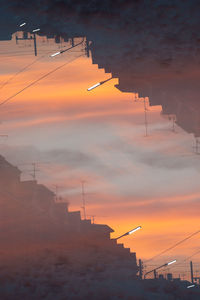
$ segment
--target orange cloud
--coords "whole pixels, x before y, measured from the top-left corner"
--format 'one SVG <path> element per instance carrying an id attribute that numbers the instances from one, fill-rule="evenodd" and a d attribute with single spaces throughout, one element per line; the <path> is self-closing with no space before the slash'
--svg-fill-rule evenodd
<path id="1" fill-rule="evenodd" d="M 1 107 L 1 116 L 3 120 L 2 129 L 9 134 L 8 145 L 4 149 L 6 156 L 11 146 L 10 155 L 15 160 L 20 157 L 29 161 L 50 158 L 52 171 L 43 170 L 43 174 L 38 175 L 41 181 L 49 184 L 61 182 L 64 187 L 64 195 L 68 196 L 72 209 L 78 209 L 82 206 L 81 202 L 78 179 L 83 178 L 88 180 L 89 192 L 97 194 L 87 198 L 87 215 L 96 215 L 96 221 L 109 224 L 115 231 L 113 237 L 118 236 L 137 226 L 142 225 L 142 230 L 121 240 L 128 247 L 137 252 L 137 257 L 148 259 L 198 229 L 199 220 L 198 215 L 200 194 L 198 190 L 198 164 L 195 159 L 186 158 L 180 162 L 178 155 L 180 151 L 186 151 L 185 143 L 189 143 L 189 138 L 181 131 L 176 135 L 172 134 L 168 128 L 169 122 L 161 118 L 160 114 L 161 106 L 151 108 L 147 115 L 150 129 L 148 138 L 144 138 L 144 108 L 143 103 L 133 103 L 133 95 L 119 92 L 114 86 L 118 81 L 115 79 L 88 93 L 87 88 L 99 81 L 109 78 L 111 74 L 106 74 L 89 60 L 85 58 L 80 58 L 47 77 L 14 98 L 7 104 Z M 75 57 L 75 53 L 69 54 L 53 60 L 49 58 L 42 60 L 18 76 L 0 91 L 2 101 L 52 69 Z M 12 66 L 4 61 L 4 70 L 8 70 L 0 78 L 2 83 L 9 79 L 16 72 L 25 65 L 31 63 L 35 57 L 18 57 L 12 59 Z M 180 257 L 190 255 L 198 245 L 198 240 L 194 239 L 186 243 L 183 248 L 179 247 L 169 254 Z M 71 153 L 80 152 L 75 156 L 65 159 L 69 152 L 63 153 L 60 160 L 55 160 L 55 153 L 49 154 L 50 149 L 68 149 Z M 78 160 L 80 153 L 88 155 L 85 162 Z M 188 183 L 188 177 L 193 179 Z M 179 189 L 181 185 L 183 194 Z M 27 151 L 26 145 L 30 146 Z M 167 256 L 159 259 L 164 260 Z"/>

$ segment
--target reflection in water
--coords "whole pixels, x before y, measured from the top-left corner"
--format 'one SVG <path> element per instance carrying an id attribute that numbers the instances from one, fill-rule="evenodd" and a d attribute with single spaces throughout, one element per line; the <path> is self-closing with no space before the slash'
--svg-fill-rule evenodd
<path id="1" fill-rule="evenodd" d="M 7 27 L 0 30 L 2 66 L 1 71 L 1 132 L 9 136 L 1 148 L 1 153 L 11 164 L 1 158 L 3 164 L 17 172 L 15 180 L 1 175 L 2 189 L 6 194 L 1 211 L 4 234 L 2 241 L 2 253 L 11 253 L 14 259 L 24 248 L 33 257 L 46 247 L 43 257 L 48 257 L 47 262 L 53 261 L 56 267 L 65 265 L 65 272 L 69 272 L 82 251 L 78 272 L 86 274 L 93 267 L 92 275 L 103 272 L 116 272 L 119 266 L 114 259 L 107 270 L 112 254 L 118 248 L 127 259 L 123 264 L 128 265 L 131 254 L 109 237 L 112 229 L 105 225 L 92 224 L 88 216 L 94 216 L 99 223 L 107 223 L 116 230 L 112 237 L 123 236 L 123 243 L 132 249 L 132 271 L 126 276 L 142 276 L 137 270 L 135 252 L 143 261 L 143 274 L 177 258 L 180 263 L 165 268 L 160 275 L 173 272 L 173 276 L 190 279 L 189 258 L 195 253 L 194 267 L 198 272 L 198 234 L 192 235 L 198 230 L 199 218 L 199 155 L 200 122 L 199 117 L 199 37 L 189 20 L 184 18 L 184 11 L 189 8 L 192 15 L 192 4 L 184 4 L 181 13 L 176 3 L 174 7 L 151 4 L 154 9 L 143 22 L 141 16 L 145 9 L 138 4 L 131 10 L 133 4 L 127 1 L 127 6 L 123 6 L 123 13 L 117 9 L 113 11 L 109 6 L 104 10 L 88 17 L 80 4 L 78 12 L 73 4 L 69 13 L 63 3 L 40 5 L 31 9 L 25 5 L 22 12 L 13 0 L 13 7 L 3 15 L 11 20 Z M 69 212 L 66 203 L 54 201 L 53 190 L 56 184 L 56 200 L 61 196 L 68 199 L 74 211 Z M 142 230 L 133 237 L 124 237 L 124 232 L 138 226 L 142 224 Z M 93 263 L 87 259 L 93 253 L 99 253 L 100 264 L 96 262 L 97 256 L 91 256 Z M 81 192 L 81 181 L 85 183 L 87 192 Z M 22 175 L 20 180 L 20 170 L 12 166 L 21 164 Z M 106 236 L 96 239 L 97 231 Z M 83 220 L 80 219 L 79 209 L 83 209 Z M 35 167 L 30 172 L 30 166 L 35 166 L 38 162 L 38 173 Z M 6 232 L 12 236 L 12 241 L 5 237 Z M 49 196 L 39 196 L 38 191 Z M 68 244 L 67 251 L 62 243 Z M 69 252 L 66 259 L 64 251 Z M 8 190 L 4 185 L 11 185 Z M 31 203 L 26 203 L 28 197 Z M 199 21 L 194 17 L 198 26 Z"/>

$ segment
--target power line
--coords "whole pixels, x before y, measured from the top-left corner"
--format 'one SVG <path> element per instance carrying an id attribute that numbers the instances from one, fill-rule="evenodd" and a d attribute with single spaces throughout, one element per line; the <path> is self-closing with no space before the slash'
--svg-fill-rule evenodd
<path id="1" fill-rule="evenodd" d="M 181 265 L 194 256 L 200 253 L 200 250 L 198 250 L 198 251 L 194 253 L 190 256 L 185 259 L 181 262 L 176 265 L 177 266 L 182 267 L 179 265 Z M 174 267 L 173 265 L 172 267 Z"/>
<path id="2" fill-rule="evenodd" d="M 199 250 L 193 254 L 185 259 L 183 262 L 185 262 L 187 260 L 200 253 L 200 250 Z"/>
<path id="3" fill-rule="evenodd" d="M 180 241 L 174 245 L 161 252 L 158 254 L 147 260 L 145 261 L 147 262 L 152 260 L 157 257 L 158 257 L 167 252 L 173 249 L 184 242 L 200 232 L 200 230 L 198 230 L 198 231 L 192 234 L 186 238 Z"/>
<path id="4" fill-rule="evenodd" d="M 44 75 L 39 78 L 28 85 L 26 86 L 22 89 L 16 93 L 6 99 L 2 102 L 1 101 L 0 106 L 4 105 L 6 103 L 12 99 L 16 96 L 23 92 L 25 90 L 32 86 L 41 80 L 45 78 L 51 74 L 55 72 L 63 67 L 69 63 L 82 56 L 83 56 L 82 54 L 77 57 L 73 59 L 72 60 L 65 63 L 58 67 L 57 67 Z"/>
<path id="5" fill-rule="evenodd" d="M 44 55 L 40 57 L 34 60 L 34 61 L 27 65 L 23 68 L 21 69 L 17 72 L 5 82 L 0 86 L 0 90 L 5 86 L 14 78 L 19 74 L 21 73 L 34 64 L 39 60 L 43 58 L 44 57 L 46 56 Z"/>
<path id="6" fill-rule="evenodd" d="M 26 56 L 33 56 L 32 53 L 24 53 L 20 54 L 6 55 L 4 55 L 8 53 L 6 53 L 2 55 L 0 54 L 2 57 L 7 57 L 5 58 L 9 57 L 13 57 Z M 73 51 L 73 53 L 76 52 L 83 52 L 83 50 L 78 50 L 80 51 Z M 47 52 L 46 50 L 46 54 L 50 53 L 48 52 L 50 51 Z M 44 50 L 43 52 L 45 52 Z"/>
<path id="7" fill-rule="evenodd" d="M 5 82 L 0 86 L 0 90 L 5 86 L 14 78 L 21 73 L 34 64 L 41 59 L 47 56 L 45 54 L 40 57 L 36 59 L 32 62 L 21 69 L 17 72 Z M 69 51 L 69 50 L 74 48 L 83 43 L 84 39 L 83 40 L 75 45 L 68 48 L 62 51 L 62 53 Z M 49 53 L 53 53 L 49 51 L 48 50 L 47 54 Z"/>
<path id="8" fill-rule="evenodd" d="M 32 53 L 25 53 L 17 54 L 9 55 L 4 55 L 8 53 L 6 53 L 4 54 L 0 54 L 3 58 L 6 57 L 15 57 L 24 56 L 22 57 L 27 56 L 32 56 Z"/>

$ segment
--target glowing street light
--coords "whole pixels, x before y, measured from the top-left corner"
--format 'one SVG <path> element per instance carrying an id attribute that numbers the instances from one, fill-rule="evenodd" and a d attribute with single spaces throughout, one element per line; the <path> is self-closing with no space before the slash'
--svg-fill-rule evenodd
<path id="1" fill-rule="evenodd" d="M 87 89 L 89 91 L 101 85 L 101 83 L 100 82 L 96 84 Z"/>
<path id="2" fill-rule="evenodd" d="M 25 22 L 21 24 L 20 23 L 19 27 L 22 27 L 26 25 L 26 22 Z"/>
<path id="3" fill-rule="evenodd" d="M 50 55 L 52 57 L 54 57 L 63 53 L 75 47 L 75 46 L 71 47 L 66 49 L 67 50 L 62 50 L 57 52 Z"/>
<path id="4" fill-rule="evenodd" d="M 67 49 L 56 52 L 50 55 L 52 57 L 54 57 L 68 51 L 71 49 L 76 47 L 83 43 L 84 39 L 83 40 L 75 45 L 74 45 L 71 47 L 67 48 Z"/>
<path id="5" fill-rule="evenodd" d="M 138 230 L 142 228 L 143 227 L 139 226 L 134 229 L 128 232 L 128 234 L 131 234 Z"/>
<path id="6" fill-rule="evenodd" d="M 187 286 L 187 288 L 191 288 L 195 287 L 195 284 Z"/>
<path id="7" fill-rule="evenodd" d="M 57 52 L 53 54 L 49 55 L 52 57 L 56 56 L 62 53 L 61 52 L 60 50 L 59 52 Z"/>
<path id="8" fill-rule="evenodd" d="M 112 77 L 108 79 L 103 81 L 99 82 L 96 84 L 88 88 L 87 91 L 90 91 L 103 84 L 106 83 L 106 82 L 111 80 L 112 79 L 114 78 Z"/>
<path id="9" fill-rule="evenodd" d="M 143 227 L 139 226 L 131 230 L 120 236 L 114 239 L 117 240 L 123 237 L 131 234 L 141 229 Z"/>
<path id="10" fill-rule="evenodd" d="M 31 32 L 35 32 L 40 31 L 40 28 L 36 28 L 38 29 L 35 29 Z"/>
<path id="11" fill-rule="evenodd" d="M 166 264 L 169 265 L 170 265 L 176 262 L 176 260 L 174 260 L 168 263 Z"/>
<path id="12" fill-rule="evenodd" d="M 144 276 L 144 280 L 145 279 L 147 274 L 149 274 L 153 272 L 154 274 L 154 279 L 156 279 L 156 271 L 161 268 L 164 267 L 168 266 L 176 262 L 178 260 L 173 260 L 173 261 L 166 263 L 152 270 L 147 272 Z"/>

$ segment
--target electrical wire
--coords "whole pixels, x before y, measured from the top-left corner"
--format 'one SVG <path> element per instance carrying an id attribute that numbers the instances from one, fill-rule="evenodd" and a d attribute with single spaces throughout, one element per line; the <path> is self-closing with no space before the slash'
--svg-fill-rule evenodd
<path id="1" fill-rule="evenodd" d="M 23 92 L 25 90 L 32 86 L 41 80 L 45 78 L 51 74 L 55 72 L 63 67 L 69 63 L 82 56 L 84 55 L 82 54 L 77 57 L 67 62 L 66 62 L 60 66 L 59 66 L 52 70 L 47 73 L 36 80 L 32 82 L 16 93 L 6 99 L 0 103 L 0 106 L 4 105 L 6 103 L 12 99 L 16 96 Z"/>
<path id="2" fill-rule="evenodd" d="M 187 260 L 200 253 L 200 250 L 199 250 L 193 254 L 185 259 L 183 262 L 185 262 Z"/>
<path id="3" fill-rule="evenodd" d="M 184 242 L 200 232 L 200 230 L 197 231 L 186 238 L 180 241 L 174 245 L 170 247 L 156 255 L 149 259 L 144 262 L 146 262 L 150 261 L 156 258 L 169 251 L 173 249 Z"/>
<path id="4" fill-rule="evenodd" d="M 17 72 L 5 82 L 0 86 L 0 90 L 4 87 L 12 80 L 18 75 L 27 69 L 41 59 L 47 55 L 44 55 L 36 59 L 32 62 L 24 67 L 24 68 L 21 69 Z"/>
<path id="5" fill-rule="evenodd" d="M 170 268 L 177 267 L 186 267 L 181 265 L 191 258 L 196 255 L 200 253 L 200 250 L 198 250 L 198 251 L 194 253 L 190 256 L 186 258 L 182 261 L 175 265 L 170 266 Z"/>
<path id="6" fill-rule="evenodd" d="M 46 57 L 46 55 L 42 55 L 42 56 L 36 59 L 32 62 L 21 69 L 17 72 L 5 82 L 0 86 L 0 90 L 5 86 L 18 75 L 27 69 L 31 66 L 35 64 L 38 61 L 45 57 Z M 74 48 L 83 43 L 84 42 L 84 38 L 83 37 L 82 41 L 73 46 L 70 47 L 62 51 L 62 53 L 69 51 L 69 50 Z M 50 53 L 52 53 L 52 50 L 51 52 L 49 51 L 48 50 L 47 54 Z"/>

